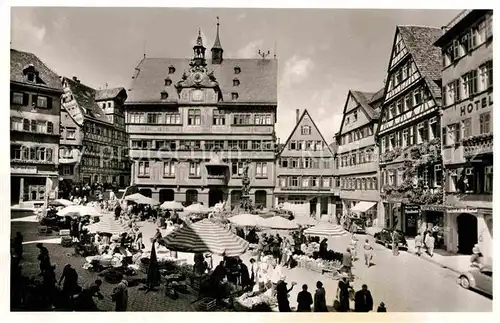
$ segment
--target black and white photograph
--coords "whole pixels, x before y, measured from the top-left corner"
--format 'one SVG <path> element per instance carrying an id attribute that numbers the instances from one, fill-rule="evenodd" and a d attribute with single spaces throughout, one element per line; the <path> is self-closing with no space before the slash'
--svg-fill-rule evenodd
<path id="1" fill-rule="evenodd" d="M 10 195 L 10 223 L 5 224 L 10 240 L 10 272 L 10 299 L 10 312 L 493 312 L 493 9 L 246 8 L 228 7 L 13 7 L 9 7 L 10 29 L 10 175 L 5 169 L 5 204 Z"/>

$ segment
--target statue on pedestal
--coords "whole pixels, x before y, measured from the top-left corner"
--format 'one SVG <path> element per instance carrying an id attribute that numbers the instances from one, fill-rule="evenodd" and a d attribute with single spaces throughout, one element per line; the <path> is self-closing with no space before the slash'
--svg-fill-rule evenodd
<path id="1" fill-rule="evenodd" d="M 252 202 L 250 199 L 250 183 L 251 181 L 249 177 L 249 169 L 251 161 L 247 160 L 245 163 L 243 170 L 242 187 L 242 193 L 240 205 L 240 209 L 242 209 L 246 211 L 244 212 L 249 212 L 253 210 L 253 207 Z"/>

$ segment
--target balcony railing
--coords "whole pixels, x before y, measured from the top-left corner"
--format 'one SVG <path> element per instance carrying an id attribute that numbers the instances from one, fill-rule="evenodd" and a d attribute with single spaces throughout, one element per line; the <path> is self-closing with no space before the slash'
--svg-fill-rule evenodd
<path id="1" fill-rule="evenodd" d="M 331 187 L 302 187 L 296 186 L 298 187 L 281 187 L 282 190 L 295 191 L 330 191 L 331 189 Z"/>
<path id="2" fill-rule="evenodd" d="M 490 134 L 483 134 L 469 137 L 463 140 L 462 144 L 464 148 L 464 157 L 469 158 L 479 155 L 493 153 L 493 134 L 489 133 Z"/>
<path id="3" fill-rule="evenodd" d="M 216 185 L 218 186 L 227 184 L 225 175 L 207 175 L 207 185 Z"/>

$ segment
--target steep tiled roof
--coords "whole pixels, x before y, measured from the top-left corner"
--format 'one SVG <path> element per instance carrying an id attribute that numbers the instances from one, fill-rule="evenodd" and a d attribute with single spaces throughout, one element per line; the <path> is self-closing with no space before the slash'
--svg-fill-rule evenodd
<path id="1" fill-rule="evenodd" d="M 441 87 L 435 82 L 441 79 L 442 61 L 441 51 L 440 48 L 433 45 L 442 34 L 441 28 L 421 26 L 397 26 L 405 45 L 412 57 L 416 65 L 418 70 L 427 83 L 432 94 L 436 98 L 441 98 Z"/>
<path id="2" fill-rule="evenodd" d="M 323 135 L 312 118 L 306 108 L 303 112 L 302 114 L 297 122 L 294 127 L 286 141 L 278 152 L 280 156 L 284 150 L 288 145 L 288 144 L 298 127 L 301 123 L 306 114 L 307 114 L 310 119 L 312 124 L 316 130 L 319 134 L 325 145 L 328 149 L 328 150 L 332 155 L 333 157 L 333 153 L 331 150 L 330 146 L 326 140 L 325 140 Z"/>
<path id="3" fill-rule="evenodd" d="M 383 99 L 384 95 L 384 88 L 381 88 L 380 90 L 373 94 L 373 95 L 369 101 L 370 105 L 371 104 L 382 99 Z"/>
<path id="4" fill-rule="evenodd" d="M 376 111 L 371 107 L 369 103 L 371 99 L 375 93 L 371 93 L 358 91 L 351 90 L 351 92 L 358 103 L 360 104 L 371 119 L 375 119 L 379 117 Z"/>
<path id="5" fill-rule="evenodd" d="M 64 77 L 64 79 L 67 83 L 70 89 L 72 94 L 84 116 L 93 118 L 103 122 L 110 122 L 105 113 L 100 106 L 96 103 L 95 99 L 96 95 L 96 90 L 72 79 Z"/>
<path id="6" fill-rule="evenodd" d="M 122 87 L 117 87 L 119 88 L 106 89 L 100 90 L 96 90 L 96 94 L 95 99 L 96 101 L 107 100 L 112 100 L 116 98 L 120 93 L 121 92 L 126 90 Z"/>
<path id="7" fill-rule="evenodd" d="M 221 90 L 224 102 L 232 102 L 232 92 L 239 93 L 236 102 L 247 103 L 277 103 L 277 60 L 261 59 L 225 59 L 219 64 L 212 64 L 207 60 L 208 71 L 212 70 Z M 190 59 L 148 58 L 144 58 L 138 66 L 128 94 L 127 103 L 141 102 L 146 103 L 162 102 L 160 93 L 165 90 L 168 94 L 167 102 L 177 102 L 178 96 L 175 85 L 182 77 L 183 73 L 189 69 Z M 165 81 L 169 77 L 172 82 L 172 86 L 165 86 Z M 233 81 L 236 77 L 240 82 L 239 86 L 233 86 Z M 175 73 L 169 74 L 169 66 L 174 67 Z M 234 67 L 239 67 L 242 72 L 235 74 Z"/>
<path id="8" fill-rule="evenodd" d="M 48 67 L 35 55 L 31 53 L 10 49 L 11 56 L 10 75 L 10 81 L 25 83 L 23 71 L 28 65 L 32 64 L 35 68 L 38 73 L 38 76 L 36 84 L 38 86 L 50 88 L 60 90 L 62 90 L 61 82 L 59 76 Z"/>

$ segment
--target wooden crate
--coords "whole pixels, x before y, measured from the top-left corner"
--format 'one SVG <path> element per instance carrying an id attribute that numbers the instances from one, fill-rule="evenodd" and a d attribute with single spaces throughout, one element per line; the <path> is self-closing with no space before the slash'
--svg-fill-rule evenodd
<path id="1" fill-rule="evenodd" d="M 199 302 L 197 302 L 196 306 L 195 306 L 197 310 L 202 311 L 211 311 L 215 309 L 216 305 L 216 300 L 212 298 L 207 298 L 209 297 L 201 299 Z"/>

